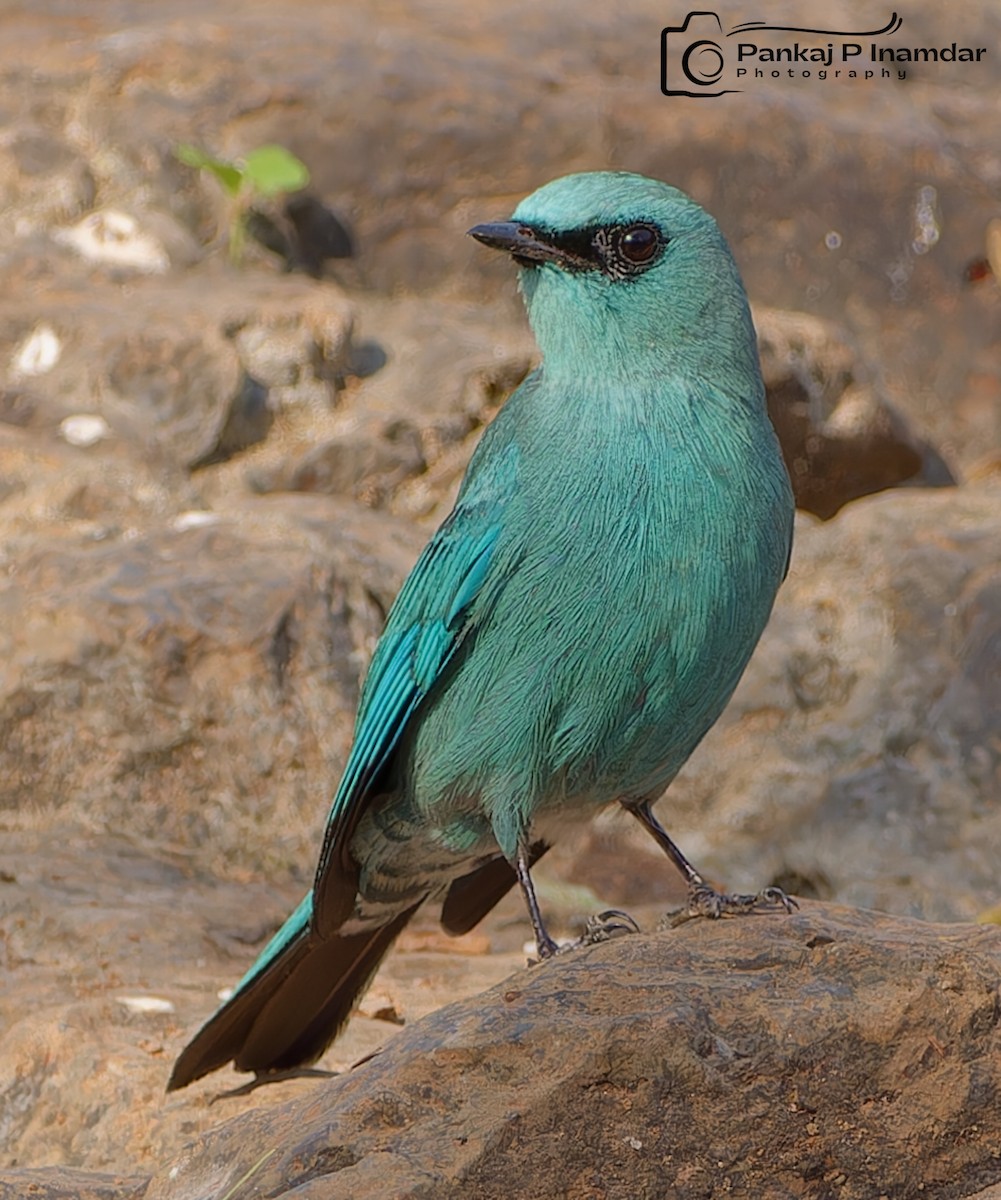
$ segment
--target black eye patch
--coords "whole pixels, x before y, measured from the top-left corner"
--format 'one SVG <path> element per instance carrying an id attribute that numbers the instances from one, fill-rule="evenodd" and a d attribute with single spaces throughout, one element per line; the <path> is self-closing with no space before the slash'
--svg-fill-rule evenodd
<path id="1" fill-rule="evenodd" d="M 547 243 L 559 252 L 559 266 L 572 274 L 596 269 L 612 279 L 621 280 L 633 278 L 643 273 L 657 262 L 669 240 L 653 222 L 638 221 L 625 225 L 585 227 L 569 231 L 546 231 L 542 235 Z"/>

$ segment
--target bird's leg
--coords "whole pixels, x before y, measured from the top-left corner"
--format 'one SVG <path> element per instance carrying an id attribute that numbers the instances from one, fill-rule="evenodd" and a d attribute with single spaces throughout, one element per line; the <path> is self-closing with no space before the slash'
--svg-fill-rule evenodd
<path id="1" fill-rule="evenodd" d="M 516 860 L 515 868 L 527 905 L 535 934 L 539 959 L 544 960 L 566 951 L 606 941 L 623 934 L 640 932 L 638 923 L 628 914 L 616 909 L 607 910 L 589 919 L 580 938 L 561 945 L 554 940 L 545 928 L 529 872 L 528 851 L 521 850 Z"/>
<path id="2" fill-rule="evenodd" d="M 516 874 L 526 902 L 535 935 L 539 960 L 547 959 L 558 953 L 559 946 L 545 928 L 529 870 L 527 849 L 519 847 L 515 865 Z"/>
<path id="3" fill-rule="evenodd" d="M 640 822 L 662 848 L 686 880 L 689 893 L 686 907 L 669 917 L 667 924 L 678 925 L 694 917 L 717 918 L 726 915 L 747 913 L 755 910 L 780 908 L 789 913 L 798 907 L 797 902 L 778 887 L 769 887 L 754 895 L 721 893 L 708 884 L 689 862 L 652 813 L 649 800 L 625 806 Z"/>

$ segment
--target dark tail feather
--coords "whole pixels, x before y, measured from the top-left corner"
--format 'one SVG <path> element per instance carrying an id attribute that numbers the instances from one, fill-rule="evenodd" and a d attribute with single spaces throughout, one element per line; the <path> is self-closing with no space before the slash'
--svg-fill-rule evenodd
<path id="1" fill-rule="evenodd" d="M 385 954 L 423 901 L 419 901 L 387 924 L 364 932 L 320 940 L 308 927 L 298 934 L 271 963 L 251 978 L 208 1020 L 177 1059 L 166 1090 L 177 1090 L 232 1060 L 238 1070 L 262 1073 L 312 1064 L 321 1056 L 346 1021 L 355 1002 L 368 985 Z"/>
<path id="2" fill-rule="evenodd" d="M 487 861 L 473 871 L 452 881 L 441 908 L 441 924 L 447 933 L 457 936 L 469 932 L 507 893 L 517 880 L 514 868 L 500 855 Z M 528 866 L 533 866 L 545 853 L 549 847 L 541 841 L 531 845 Z"/>

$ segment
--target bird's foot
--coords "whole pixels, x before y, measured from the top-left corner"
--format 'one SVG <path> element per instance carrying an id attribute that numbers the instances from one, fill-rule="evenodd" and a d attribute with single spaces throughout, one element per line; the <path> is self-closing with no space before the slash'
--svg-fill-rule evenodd
<path id="1" fill-rule="evenodd" d="M 724 916 L 781 910 L 790 913 L 799 908 L 795 899 L 776 886 L 768 887 L 755 894 L 731 894 L 718 892 L 708 884 L 700 883 L 690 888 L 686 907 L 666 914 L 659 924 L 659 928 L 674 928 L 694 918 L 705 918 L 716 919 Z"/>
<path id="2" fill-rule="evenodd" d="M 632 916 L 620 910 L 610 909 L 589 918 L 582 935 L 574 940 L 559 943 L 548 937 L 544 943 L 537 940 L 537 963 L 580 948 L 605 942 L 624 935 L 641 932 L 639 925 Z"/>
<path id="3" fill-rule="evenodd" d="M 567 948 L 567 944 L 558 943 L 546 933 L 545 937 L 536 936 L 536 950 L 537 956 L 536 960 L 529 959 L 529 965 L 535 965 L 553 958 Z"/>

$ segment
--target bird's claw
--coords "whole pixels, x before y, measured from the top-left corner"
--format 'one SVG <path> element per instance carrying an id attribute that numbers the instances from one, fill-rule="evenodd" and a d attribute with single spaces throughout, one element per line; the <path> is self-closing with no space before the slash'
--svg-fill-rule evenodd
<path id="1" fill-rule="evenodd" d="M 537 942 L 537 958 L 528 965 L 533 965 L 570 951 L 605 942 L 621 936 L 641 932 L 639 925 L 631 915 L 616 909 L 609 909 L 589 918 L 586 923 L 583 934 L 574 940 L 558 943 L 549 937 L 546 942 Z"/>
<path id="2" fill-rule="evenodd" d="M 798 901 L 778 886 L 769 886 L 762 890 L 758 895 L 762 907 L 780 907 L 787 913 L 791 913 L 799 909 Z"/>
<path id="3" fill-rule="evenodd" d="M 719 892 L 707 884 L 700 884 L 690 888 L 687 902 L 684 908 L 666 914 L 658 928 L 674 928 L 694 918 L 718 919 L 725 916 L 740 915 L 758 911 L 773 911 L 779 908 L 790 914 L 799 907 L 797 901 L 778 887 L 770 886 L 755 894 L 731 894 Z"/>
<path id="4" fill-rule="evenodd" d="M 619 909 L 609 909 L 588 919 L 583 934 L 572 946 L 584 946 L 596 944 L 621 936 L 641 932 L 639 925 L 631 915 Z"/>

